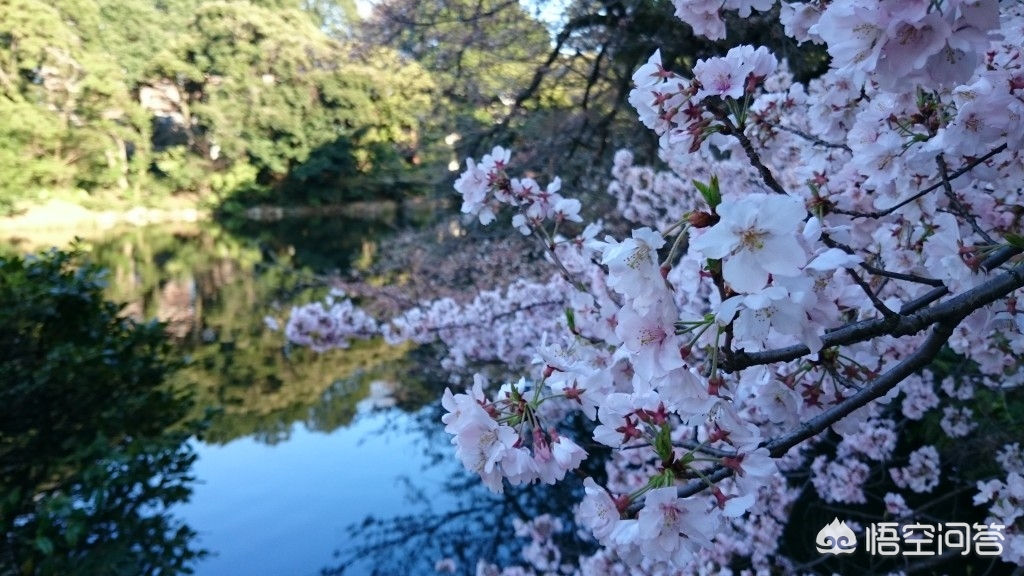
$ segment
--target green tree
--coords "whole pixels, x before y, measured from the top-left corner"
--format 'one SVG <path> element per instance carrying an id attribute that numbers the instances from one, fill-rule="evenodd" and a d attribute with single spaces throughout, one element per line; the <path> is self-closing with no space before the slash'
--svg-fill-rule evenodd
<path id="1" fill-rule="evenodd" d="M 145 150 L 148 139 L 148 119 L 132 96 L 122 59 L 131 65 L 129 46 L 123 44 L 119 51 L 107 53 L 108 45 L 100 39 L 112 37 L 102 22 L 100 5 L 90 0 L 67 0 L 56 4 L 39 0 L 0 0 L 0 112 L 6 120 L 0 127 L 0 209 L 9 209 L 16 201 L 49 189 L 79 189 L 92 193 L 110 190 L 127 197 L 133 192 L 130 179 L 146 170 Z"/>
<path id="2" fill-rule="evenodd" d="M 275 9 L 240 1 L 208 3 L 197 10 L 189 32 L 155 60 L 152 76 L 174 79 L 183 97 L 181 107 L 190 146 L 208 169 L 218 171 L 209 186 L 223 197 L 237 191 L 302 192 L 312 182 L 336 185 L 339 178 L 373 174 L 416 145 L 424 100 L 429 102 L 431 82 L 421 71 L 379 51 L 372 55 L 357 53 L 329 37 L 301 9 Z"/>
<path id="3" fill-rule="evenodd" d="M 783 34 L 777 18 L 758 16 L 729 27 L 730 37 L 718 43 L 694 35 L 691 29 L 674 16 L 674 4 L 668 0 L 576 0 L 558 3 L 558 20 L 547 25 L 529 16 L 519 0 L 419 2 L 415 0 L 382 0 L 363 28 L 368 41 L 390 46 L 410 54 L 437 76 L 439 85 L 453 106 L 447 117 L 457 119 L 450 124 L 463 138 L 455 155 L 477 157 L 496 144 L 513 146 L 520 155 L 516 163 L 538 173 L 559 174 L 568 185 L 599 191 L 616 148 L 631 147 L 647 161 L 656 162 L 657 140 L 638 121 L 627 100 L 634 72 L 659 47 L 666 67 L 685 73 L 698 59 L 722 54 L 737 44 L 765 45 L 787 61 L 798 78 L 805 79 L 823 71 L 827 65 L 823 50 L 807 44 L 799 48 Z M 552 7 L 552 0 L 539 0 L 528 3 L 538 14 Z"/>
<path id="4" fill-rule="evenodd" d="M 503 119 L 521 91 L 527 85 L 550 51 L 550 36 L 544 24 L 530 15 L 517 0 L 457 0 L 442 2 L 420 2 L 416 0 L 387 0 L 376 5 L 373 15 L 363 26 L 363 41 L 369 44 L 390 46 L 412 57 L 434 76 L 444 99 L 438 102 L 437 115 L 445 120 L 445 130 L 465 135 L 473 135 Z"/>
<path id="5" fill-rule="evenodd" d="M 190 493 L 190 469 L 195 457 L 186 441 L 189 433 L 179 422 L 190 410 L 190 401 L 167 384 L 167 379 L 177 366 L 161 324 L 137 324 L 120 316 L 120 307 L 103 299 L 100 269 L 81 263 L 78 254 L 53 251 L 34 258 L 0 258 L 0 393 L 0 572 L 26 574 L 174 574 L 186 568 L 201 554 L 190 543 L 194 533 L 168 512 L 169 506 L 186 500 Z"/>

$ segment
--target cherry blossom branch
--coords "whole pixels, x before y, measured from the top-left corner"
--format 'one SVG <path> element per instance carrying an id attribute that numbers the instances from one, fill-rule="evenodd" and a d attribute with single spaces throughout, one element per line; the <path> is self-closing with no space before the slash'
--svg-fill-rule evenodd
<path id="1" fill-rule="evenodd" d="M 799 444 L 822 433 L 830 426 L 872 401 L 885 395 L 893 388 L 909 376 L 928 365 L 941 350 L 958 325 L 970 312 L 963 312 L 958 315 L 937 323 L 930 334 L 918 349 L 894 367 L 868 384 L 850 397 L 801 424 L 785 434 L 764 444 L 773 458 L 780 457 Z M 693 480 L 678 488 L 678 495 L 682 498 L 695 495 L 708 488 L 708 482 L 716 483 L 733 475 L 734 469 L 723 466 L 718 466 L 703 475 L 701 480 Z M 1020 272 L 1021 285 L 1024 285 L 1024 266 Z"/>
<path id="2" fill-rule="evenodd" d="M 859 266 L 870 274 L 895 279 L 939 287 L 945 287 L 941 280 L 924 277 L 912 274 L 894 272 L 873 266 L 862 261 Z M 825 232 L 821 236 L 822 243 L 831 248 L 838 248 L 849 254 L 856 254 L 855 250 L 849 246 L 833 239 Z"/>
<path id="3" fill-rule="evenodd" d="M 566 303 L 563 301 L 550 300 L 530 303 L 507 311 L 494 314 L 488 318 L 488 324 L 492 324 L 496 321 L 511 317 L 521 312 L 532 310 L 536 308 L 557 307 L 563 307 Z M 439 333 L 448 330 L 456 331 L 461 329 L 482 328 L 486 325 L 481 322 L 463 322 L 443 325 L 439 326 L 432 326 L 424 328 L 424 332 L 429 333 Z"/>
<path id="4" fill-rule="evenodd" d="M 728 117 L 722 119 L 725 129 L 722 134 L 732 135 L 737 137 L 749 159 L 752 166 L 758 170 L 759 174 L 764 182 L 770 189 L 776 193 L 784 195 L 788 195 L 785 189 L 780 185 L 766 165 L 762 162 L 758 153 L 754 148 L 752 143 L 745 133 L 737 128 Z"/>
<path id="5" fill-rule="evenodd" d="M 877 296 L 871 288 L 860 276 L 856 271 L 851 268 L 847 268 L 846 271 L 852 278 L 857 285 L 861 288 L 877 310 L 886 318 L 898 317 L 898 315 L 886 306 Z"/>
<path id="6" fill-rule="evenodd" d="M 535 226 L 533 230 L 538 230 L 545 236 L 542 238 L 538 235 L 533 235 L 541 243 L 545 250 L 551 257 L 559 272 L 566 281 L 582 292 L 587 292 L 586 286 L 572 275 L 558 256 L 555 250 L 555 241 L 542 226 Z"/>
<path id="7" fill-rule="evenodd" d="M 901 309 L 900 314 L 910 314 L 925 307 L 949 293 L 949 289 L 943 285 L 920 297 L 905 304 Z M 1011 258 L 1021 252 L 1021 250 L 1010 246 L 1005 246 L 990 254 L 986 259 L 981 262 L 980 267 L 988 272 L 992 271 L 1008 261 Z"/>
<path id="8" fill-rule="evenodd" d="M 963 312 L 956 316 L 937 323 L 929 335 L 919 348 L 894 367 L 866 385 L 860 390 L 845 400 L 803 423 L 789 432 L 769 442 L 765 445 L 773 457 L 780 457 L 798 444 L 825 431 L 828 427 L 872 401 L 885 395 L 893 388 L 909 376 L 928 365 L 942 349 L 956 328 L 970 312 Z"/>
<path id="9" fill-rule="evenodd" d="M 806 140 L 814 144 L 828 148 L 840 149 L 848 152 L 852 152 L 848 145 L 841 143 L 832 143 L 815 136 L 806 133 L 800 130 L 779 124 L 769 122 L 765 120 L 760 121 L 770 128 L 786 131 Z"/>
<path id="10" fill-rule="evenodd" d="M 831 208 L 832 212 L 857 218 L 880 218 L 890 214 L 903 207 L 921 198 L 929 193 L 942 187 L 944 182 L 939 182 L 927 188 L 905 200 L 896 204 L 888 209 L 870 212 L 862 212 Z M 951 181 L 969 172 L 979 165 L 983 163 L 1007 149 L 1007 145 L 1004 143 L 986 154 L 972 161 L 962 168 L 953 173 L 948 176 L 947 181 Z"/>
<path id="11" fill-rule="evenodd" d="M 941 183 L 945 193 L 956 213 L 970 225 L 973 231 L 983 239 L 990 245 L 995 244 L 993 240 L 978 224 L 975 217 L 964 207 L 953 190 L 950 181 L 948 167 L 943 157 L 940 153 L 936 158 L 936 162 L 939 168 L 941 179 Z"/>
<path id="12" fill-rule="evenodd" d="M 737 456 L 737 452 L 718 449 L 711 447 L 702 445 L 693 441 L 681 441 L 679 442 L 673 442 L 672 446 L 677 447 L 696 452 L 707 454 L 716 458 L 733 457 L 733 458 Z"/>
<path id="13" fill-rule="evenodd" d="M 1024 286 L 1024 265 L 1017 266 L 983 284 L 927 309 L 896 317 L 869 320 L 853 323 L 823 335 L 822 340 L 825 348 L 852 344 L 882 335 L 903 336 L 917 333 L 931 325 L 968 314 L 982 307 L 1005 297 L 1014 291 Z M 784 348 L 760 352 L 736 351 L 732 359 L 722 363 L 723 370 L 732 372 L 753 366 L 794 360 L 811 353 L 806 345 L 795 345 Z M 942 288 L 946 294 L 948 289 Z"/>
<path id="14" fill-rule="evenodd" d="M 909 282 L 922 284 L 937 287 L 944 287 L 944 283 L 940 280 L 907 273 L 894 272 L 880 268 L 864 263 L 860 263 L 859 266 L 872 275 L 890 278 Z"/>

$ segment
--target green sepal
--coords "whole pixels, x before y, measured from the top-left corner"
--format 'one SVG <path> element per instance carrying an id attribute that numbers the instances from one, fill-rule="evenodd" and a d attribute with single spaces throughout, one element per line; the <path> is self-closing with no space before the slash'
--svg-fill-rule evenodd
<path id="1" fill-rule="evenodd" d="M 1024 249 L 1024 236 L 1012 233 L 1008 233 L 1004 235 L 1004 238 L 1009 245 L 1016 248 Z"/>
<path id="2" fill-rule="evenodd" d="M 662 425 L 656 438 L 655 437 L 654 445 L 656 452 L 663 461 L 667 461 L 671 459 L 673 455 L 673 449 L 671 441 L 671 431 L 670 427 L 667 423 Z"/>
<path id="3" fill-rule="evenodd" d="M 714 210 L 722 201 L 720 190 L 718 176 L 713 174 L 708 185 L 696 180 L 693 180 L 693 184 L 701 194 L 711 209 Z"/>

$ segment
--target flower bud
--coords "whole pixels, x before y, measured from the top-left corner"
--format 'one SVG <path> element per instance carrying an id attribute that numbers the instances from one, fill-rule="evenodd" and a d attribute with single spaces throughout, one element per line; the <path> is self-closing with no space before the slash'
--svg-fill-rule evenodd
<path id="1" fill-rule="evenodd" d="M 700 211 L 689 214 L 688 221 L 691 226 L 695 228 L 704 228 L 712 226 L 717 222 L 718 218 L 708 212 Z"/>

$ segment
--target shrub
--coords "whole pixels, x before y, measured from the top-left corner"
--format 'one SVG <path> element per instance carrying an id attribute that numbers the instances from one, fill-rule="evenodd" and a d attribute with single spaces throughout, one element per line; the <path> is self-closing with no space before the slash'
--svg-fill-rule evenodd
<path id="1" fill-rule="evenodd" d="M 121 306 L 104 300 L 102 270 L 84 262 L 78 249 L 67 252 L 54 250 L 35 257 L 0 258 L 0 573 L 43 574 L 168 574 L 184 571 L 202 553 L 192 547 L 193 531 L 167 512 L 170 506 L 190 496 L 190 468 L 196 456 L 186 442 L 190 431 L 180 423 L 191 405 L 187 397 L 169 386 L 167 378 L 179 365 L 160 323 L 138 324 L 120 315 Z"/>

